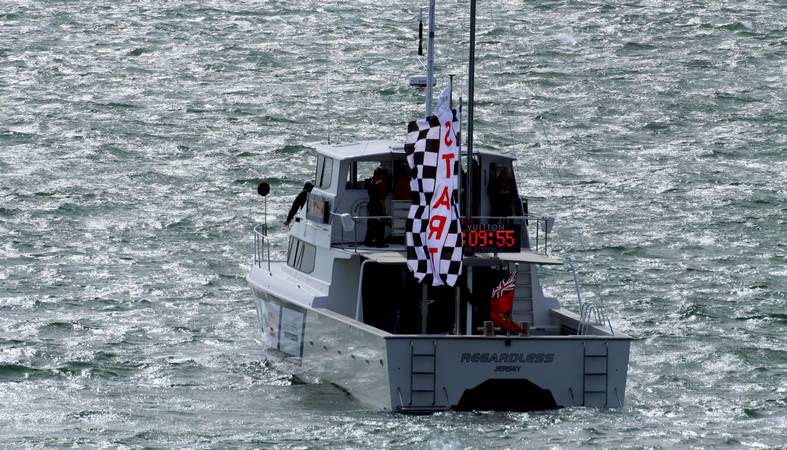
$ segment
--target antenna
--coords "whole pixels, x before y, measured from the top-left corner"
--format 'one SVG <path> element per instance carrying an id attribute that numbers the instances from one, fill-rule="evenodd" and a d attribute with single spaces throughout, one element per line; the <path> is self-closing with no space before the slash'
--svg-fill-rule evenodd
<path id="1" fill-rule="evenodd" d="M 419 20 L 418 43 L 418 54 L 419 56 L 423 56 L 423 48 L 422 44 L 423 38 L 423 7 L 421 7 L 420 12 Z"/>
<path id="2" fill-rule="evenodd" d="M 324 81 L 324 85 L 325 105 L 326 109 L 324 119 L 324 126 L 327 137 L 327 142 L 330 146 L 331 142 L 331 129 L 329 121 L 331 106 L 331 96 L 329 95 L 328 88 L 329 84 L 328 75 L 327 72 Z"/>
<path id="3" fill-rule="evenodd" d="M 434 53 L 434 40 L 435 18 L 435 0 L 429 0 L 428 32 L 427 55 L 426 106 L 426 117 L 432 116 L 433 77 Z"/>

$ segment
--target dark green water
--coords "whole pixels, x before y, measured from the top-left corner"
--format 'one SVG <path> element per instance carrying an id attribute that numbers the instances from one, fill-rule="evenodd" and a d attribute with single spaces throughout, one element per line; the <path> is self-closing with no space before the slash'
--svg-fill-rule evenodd
<path id="1" fill-rule="evenodd" d="M 576 259 L 588 294 L 604 297 L 616 328 L 634 336 L 625 409 L 603 411 L 577 408 L 531 414 L 449 413 L 417 418 L 373 411 L 329 385 L 294 385 L 287 374 L 266 366 L 245 275 L 250 258 L 251 225 L 262 220 L 262 206 L 253 189 L 263 178 L 273 185 L 271 206 L 279 222 L 302 182 L 311 177 L 314 145 L 331 142 L 404 137 L 405 123 L 422 113 L 422 96 L 405 85 L 405 75 L 420 71 L 414 55 L 418 2 L 260 1 L 144 2 L 6 0 L 0 8 L 0 447 L 79 446 L 367 448 L 783 447 L 787 428 L 787 3 L 781 1 L 479 2 L 479 25 L 476 143 L 517 157 L 520 188 L 536 211 L 557 215 L 555 252 Z M 447 73 L 465 74 L 468 1 L 438 2 L 438 70 L 441 84 Z M 571 285 L 554 276 L 552 292 L 569 296 Z M 278 252 L 284 251 L 284 228 L 274 237 Z"/>

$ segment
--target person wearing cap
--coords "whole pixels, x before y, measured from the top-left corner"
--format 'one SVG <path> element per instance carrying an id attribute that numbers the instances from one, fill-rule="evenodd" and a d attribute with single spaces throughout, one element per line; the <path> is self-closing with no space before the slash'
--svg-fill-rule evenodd
<path id="1" fill-rule="evenodd" d="M 304 185 L 303 189 L 296 197 L 291 207 L 287 217 L 284 223 L 285 226 L 289 226 L 292 220 L 298 211 L 305 205 L 308 195 L 312 190 L 314 186 L 312 183 L 307 181 Z"/>

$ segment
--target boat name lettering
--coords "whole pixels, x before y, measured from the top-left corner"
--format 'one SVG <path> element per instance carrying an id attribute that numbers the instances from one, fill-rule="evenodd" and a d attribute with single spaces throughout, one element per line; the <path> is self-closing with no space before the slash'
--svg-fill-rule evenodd
<path id="1" fill-rule="evenodd" d="M 460 362 L 467 363 L 552 363 L 554 360 L 554 353 L 531 353 L 527 354 L 523 353 L 462 353 Z"/>
<path id="2" fill-rule="evenodd" d="M 518 372 L 521 370 L 521 366 L 511 366 L 500 365 L 496 366 L 494 371 L 497 372 Z"/>

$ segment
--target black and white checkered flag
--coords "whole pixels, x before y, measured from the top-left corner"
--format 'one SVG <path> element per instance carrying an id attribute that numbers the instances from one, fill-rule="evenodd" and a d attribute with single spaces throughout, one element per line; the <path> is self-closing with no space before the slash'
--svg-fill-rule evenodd
<path id="1" fill-rule="evenodd" d="M 421 283 L 430 274 L 433 286 L 449 285 L 454 286 L 462 270 L 462 258 L 460 216 L 457 201 L 459 157 L 455 130 L 459 130 L 459 117 L 456 111 L 442 110 L 435 115 L 409 123 L 407 137 L 404 147 L 409 167 L 415 172 L 411 182 L 412 200 L 406 225 L 407 265 Z"/>

